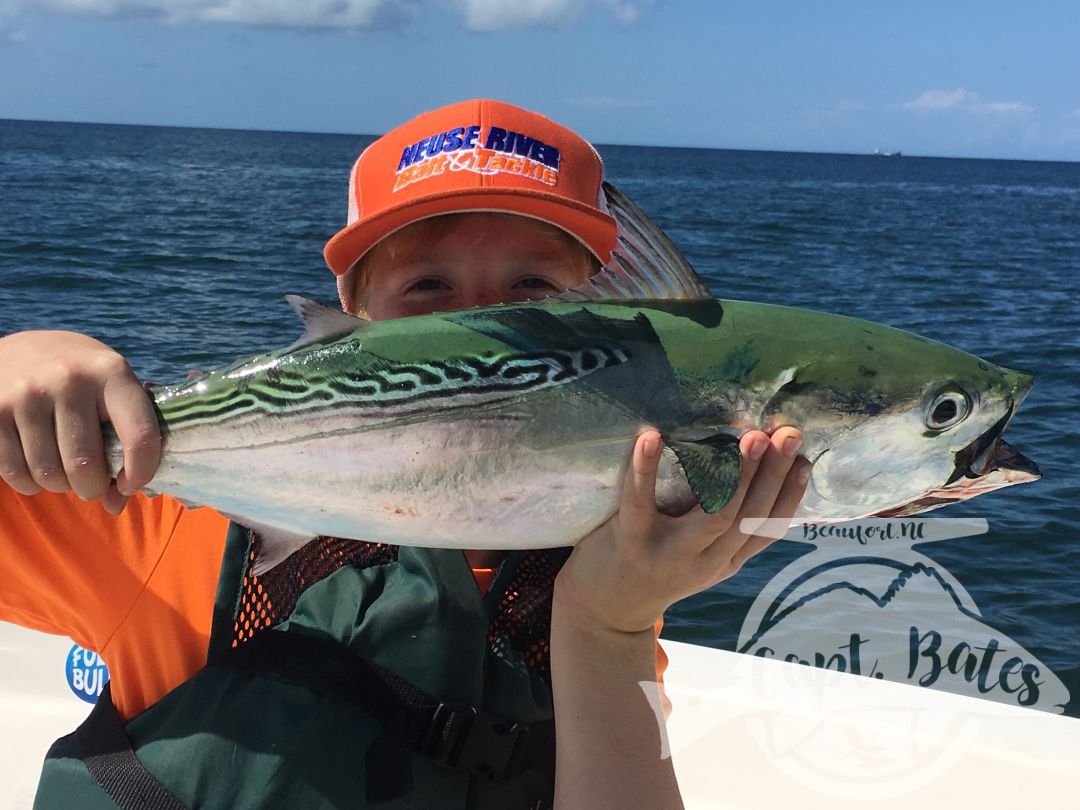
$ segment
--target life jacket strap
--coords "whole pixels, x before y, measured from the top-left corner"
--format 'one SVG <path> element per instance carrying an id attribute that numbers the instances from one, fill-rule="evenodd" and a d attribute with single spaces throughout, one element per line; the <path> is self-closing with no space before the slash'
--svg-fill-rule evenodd
<path id="1" fill-rule="evenodd" d="M 94 782 L 122 810 L 188 810 L 187 806 L 181 802 L 148 772 L 133 751 L 111 697 L 110 686 L 107 682 L 91 713 L 75 731 L 55 742 L 47 757 L 72 755 L 82 759 Z"/>
<path id="2" fill-rule="evenodd" d="M 534 768 L 553 768 L 555 731 L 553 720 L 533 724 L 505 723 L 472 706 L 446 702 L 382 666 L 348 650 L 332 639 L 296 632 L 266 630 L 214 657 L 209 665 L 230 667 L 277 678 L 327 694 L 355 705 L 383 724 L 366 755 L 367 800 L 377 804 L 403 795 L 413 789 L 409 755 L 415 750 L 435 763 L 458 772 L 483 775 L 495 781 L 506 781 Z"/>
<path id="3" fill-rule="evenodd" d="M 531 724 L 517 723 L 500 723 L 471 706 L 440 703 L 434 710 L 427 732 L 420 740 L 418 750 L 434 762 L 457 771 L 484 774 L 494 781 L 506 781 L 526 771 L 552 764 L 554 744 L 554 721 L 549 721 Z"/>

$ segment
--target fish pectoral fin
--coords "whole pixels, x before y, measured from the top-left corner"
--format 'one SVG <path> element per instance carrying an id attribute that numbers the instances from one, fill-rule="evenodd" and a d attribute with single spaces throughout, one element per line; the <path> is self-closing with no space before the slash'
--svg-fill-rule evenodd
<path id="1" fill-rule="evenodd" d="M 329 338 L 351 333 L 368 325 L 369 321 L 353 316 L 315 301 L 296 295 L 285 295 L 286 300 L 303 321 L 304 331 L 300 338 L 288 348 L 293 349 Z"/>
<path id="2" fill-rule="evenodd" d="M 238 523 L 252 529 L 257 541 L 257 549 L 251 572 L 259 577 L 274 568 L 313 539 L 315 535 L 297 532 L 259 524 L 245 519 L 234 519 Z"/>
<path id="3" fill-rule="evenodd" d="M 717 512 L 728 503 L 738 486 L 741 474 L 741 458 L 738 438 L 725 434 L 717 434 L 700 440 L 690 441 L 677 440 L 667 441 L 667 445 L 676 455 L 683 469 L 691 489 L 705 511 L 710 514 Z"/>

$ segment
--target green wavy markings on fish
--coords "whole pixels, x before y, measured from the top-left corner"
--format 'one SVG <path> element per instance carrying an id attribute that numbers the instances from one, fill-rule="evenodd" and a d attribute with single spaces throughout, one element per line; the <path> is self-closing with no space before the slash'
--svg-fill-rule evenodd
<path id="1" fill-rule="evenodd" d="M 927 493 L 954 490 L 994 469 L 1001 433 L 1032 381 L 949 347 L 895 329 L 844 317 L 769 305 L 713 300 L 676 250 L 631 203 L 609 191 L 621 234 L 615 262 L 583 287 L 556 300 L 368 323 L 302 299 L 290 299 L 307 324 L 298 344 L 154 393 L 165 438 L 163 460 L 149 489 L 213 508 L 259 530 L 263 543 L 257 572 L 268 569 L 317 534 L 422 546 L 506 549 L 572 545 L 615 512 L 620 481 L 637 435 L 647 426 L 660 430 L 667 444 L 657 489 L 660 508 L 677 514 L 698 501 L 710 512 L 724 507 L 740 480 L 739 436 L 749 429 L 796 425 L 807 434 L 803 453 L 815 462 L 813 480 L 799 511 L 804 519 L 844 519 L 905 507 L 933 508 Z"/>

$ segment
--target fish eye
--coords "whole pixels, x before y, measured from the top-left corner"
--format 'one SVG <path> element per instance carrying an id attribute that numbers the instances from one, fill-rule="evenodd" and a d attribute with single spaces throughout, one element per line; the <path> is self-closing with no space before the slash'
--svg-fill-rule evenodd
<path id="1" fill-rule="evenodd" d="M 971 406 L 970 399 L 964 392 L 953 390 L 941 391 L 933 400 L 926 413 L 925 422 L 927 428 L 936 431 L 944 430 L 952 427 L 964 420 L 970 412 Z"/>

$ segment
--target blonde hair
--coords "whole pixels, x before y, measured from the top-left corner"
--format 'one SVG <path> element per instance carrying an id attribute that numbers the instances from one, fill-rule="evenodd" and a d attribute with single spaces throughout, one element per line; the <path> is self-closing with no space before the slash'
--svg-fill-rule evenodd
<path id="1" fill-rule="evenodd" d="M 469 217 L 508 217 L 521 218 L 521 215 L 496 212 L 457 212 L 420 220 L 391 233 L 378 242 L 359 259 L 347 273 L 352 277 L 351 290 L 347 298 L 357 316 L 366 318 L 370 274 L 366 271 L 374 261 L 407 261 L 412 253 L 422 249 L 429 242 L 443 238 L 461 228 Z M 582 283 L 601 269 L 601 263 L 585 245 L 566 231 L 542 220 L 532 220 L 540 233 L 567 251 L 571 269 L 575 272 L 575 286 Z"/>

